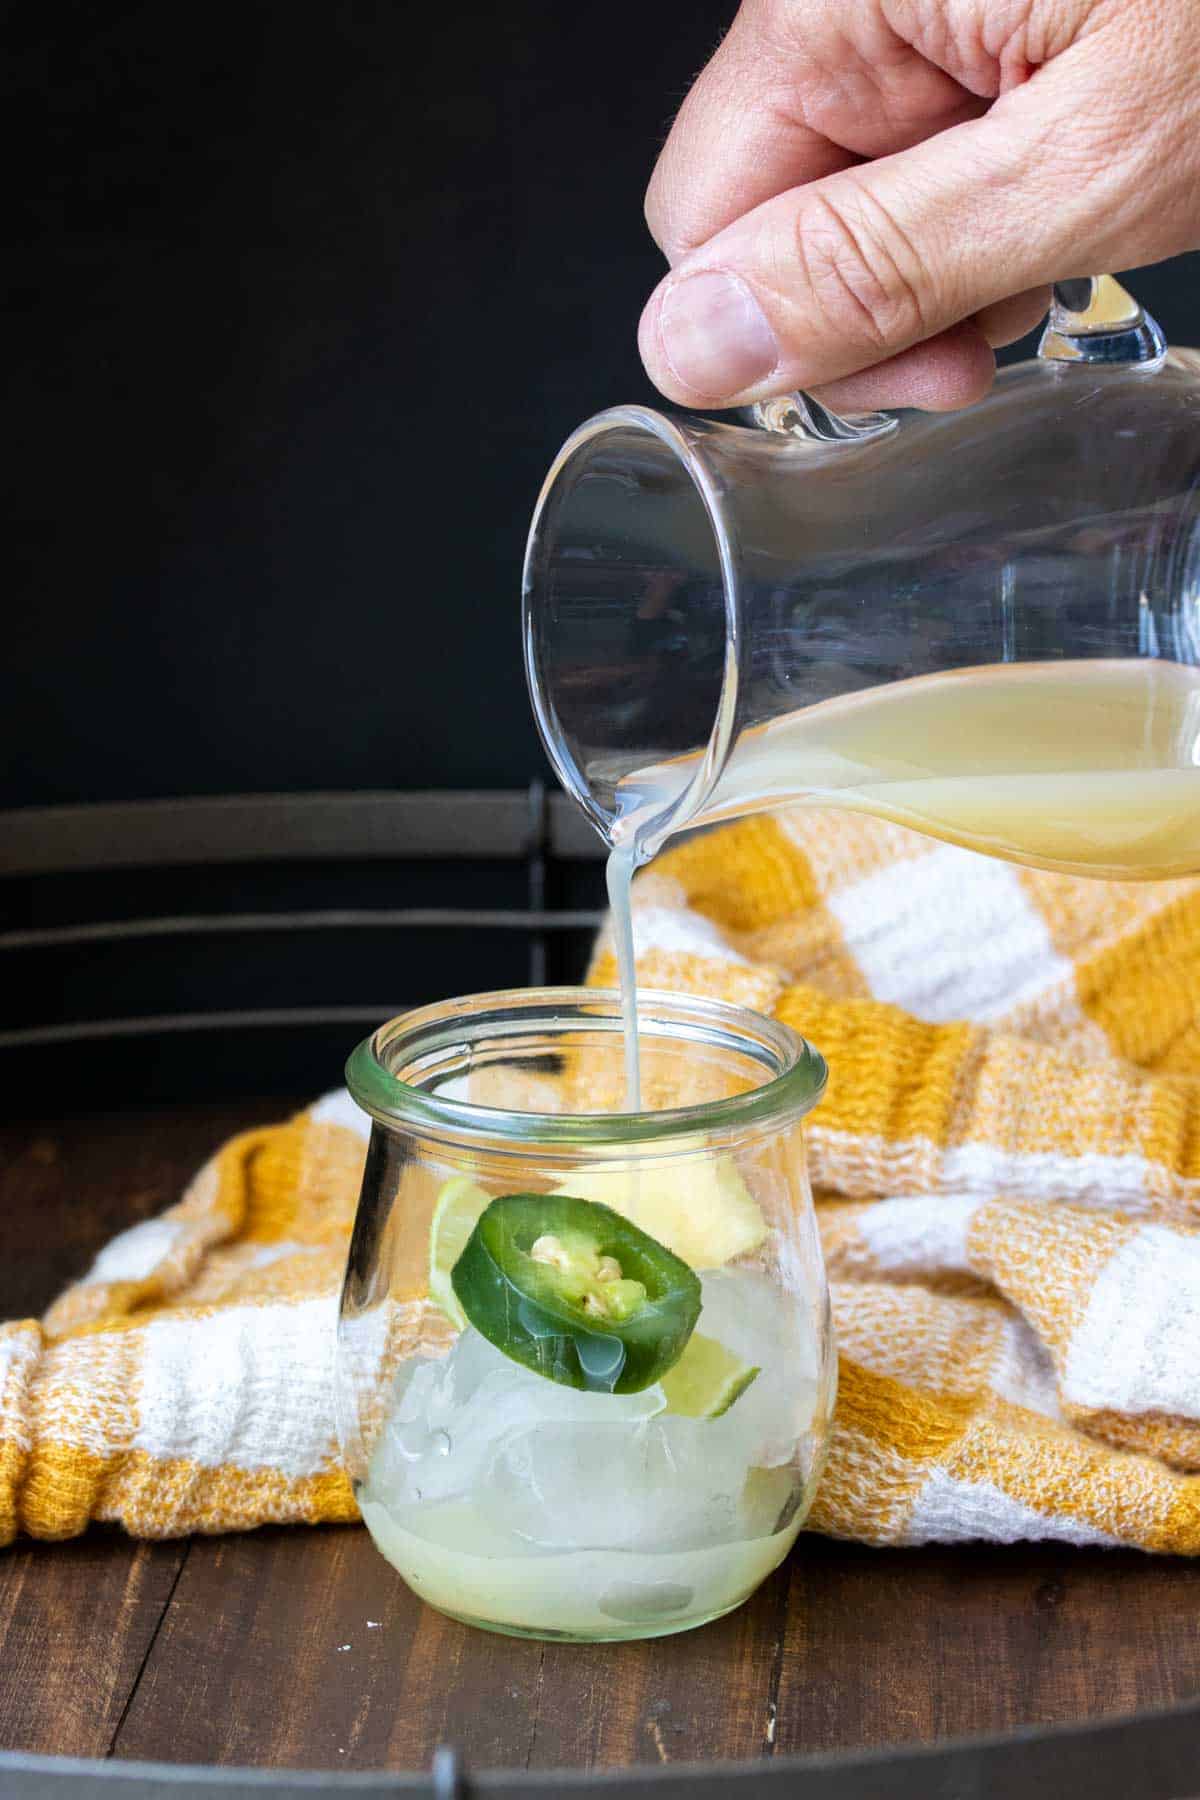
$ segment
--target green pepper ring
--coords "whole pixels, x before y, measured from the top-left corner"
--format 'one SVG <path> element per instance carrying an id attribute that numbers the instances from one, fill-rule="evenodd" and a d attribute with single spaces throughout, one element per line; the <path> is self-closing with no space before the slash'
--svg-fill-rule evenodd
<path id="1" fill-rule="evenodd" d="M 689 1265 L 623 1216 L 603 1204 L 560 1194 L 511 1194 L 494 1199 L 481 1216 L 450 1274 L 454 1292 L 469 1322 L 506 1356 L 548 1379 L 580 1390 L 621 1394 L 636 1393 L 652 1385 L 679 1360 L 701 1313 L 701 1284 Z M 530 1257 L 531 1246 L 544 1233 L 591 1240 L 597 1254 L 616 1257 L 625 1276 L 644 1284 L 646 1301 L 628 1319 L 599 1322 L 565 1293 L 557 1270 Z"/>

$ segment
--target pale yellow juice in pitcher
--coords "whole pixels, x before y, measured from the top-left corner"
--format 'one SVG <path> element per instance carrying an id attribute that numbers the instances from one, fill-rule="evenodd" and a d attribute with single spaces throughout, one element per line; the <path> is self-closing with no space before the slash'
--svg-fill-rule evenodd
<path id="1" fill-rule="evenodd" d="M 1200 869 L 1200 670 L 1151 659 L 1098 659 L 991 666 L 892 683 L 797 710 L 743 736 L 695 824 L 732 818 L 790 802 L 827 804 L 869 813 L 989 854 L 1073 873 L 1127 879 L 1153 879 L 1188 874 Z M 624 815 L 615 835 L 625 844 L 638 841 L 644 822 L 692 779 L 698 758 L 674 758 L 634 773 L 621 784 Z"/>

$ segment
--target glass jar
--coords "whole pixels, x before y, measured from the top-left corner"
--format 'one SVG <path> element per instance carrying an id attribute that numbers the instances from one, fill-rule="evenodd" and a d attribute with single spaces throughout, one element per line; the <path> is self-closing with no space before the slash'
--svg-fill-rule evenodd
<path id="1" fill-rule="evenodd" d="M 377 1546 L 422 1598 L 459 1620 L 509 1634 L 590 1641 L 650 1637 L 697 1626 L 739 1605 L 784 1557 L 802 1525 L 822 1466 L 835 1390 L 835 1357 L 828 1296 L 805 1163 L 802 1121 L 824 1090 L 824 1059 L 783 1025 L 716 1001 L 650 992 L 638 995 L 646 1112 L 601 1111 L 623 1093 L 622 1025 L 616 994 L 569 988 L 491 993 L 420 1009 L 384 1025 L 351 1056 L 350 1091 L 373 1123 L 339 1316 L 336 1393 L 341 1451 Z M 588 1263 L 566 1302 L 538 1247 L 547 1239 Z M 489 1242 L 508 1283 L 498 1301 L 462 1277 Z M 517 1218 L 501 1252 L 487 1232 Z M 554 1338 L 535 1297 L 549 1292 Z"/>

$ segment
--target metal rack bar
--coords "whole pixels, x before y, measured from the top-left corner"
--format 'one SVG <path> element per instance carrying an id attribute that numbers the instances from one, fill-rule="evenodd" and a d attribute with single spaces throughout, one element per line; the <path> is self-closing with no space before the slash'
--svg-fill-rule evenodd
<path id="1" fill-rule="evenodd" d="M 0 931 L 0 952 L 139 940 L 144 938 L 214 934 L 320 930 L 439 928 L 468 928 L 528 931 L 537 934 L 598 927 L 604 915 L 597 909 L 550 911 L 427 907 L 423 908 L 341 908 L 301 911 L 179 915 Z"/>
<path id="2" fill-rule="evenodd" d="M 93 1042 L 205 1031 L 336 1025 L 375 1026 L 407 1010 L 407 1003 L 392 1002 L 369 1006 L 362 1005 L 241 1009 L 232 1009 L 77 1021 L 0 1030 L 0 1049 L 20 1049 L 59 1044 Z"/>
<path id="3" fill-rule="evenodd" d="M 248 936 L 374 931 L 455 931 L 523 933 L 528 941 L 527 978 L 531 985 L 545 985 L 552 937 L 595 930 L 604 916 L 597 907 L 556 909 L 546 906 L 550 866 L 557 858 L 596 859 L 604 847 L 570 802 L 533 781 L 526 790 L 269 794 L 22 809 L 0 813 L 0 880 L 67 877 L 133 869 L 179 870 L 260 864 L 383 861 L 397 864 L 434 859 L 525 864 L 526 907 L 319 907 L 176 913 L 12 926 L 0 932 L 0 957 L 165 940 L 193 941 Z M 402 1008 L 355 1006 L 262 1007 L 36 1022 L 0 1030 L 0 1051 L 206 1031 L 373 1023 Z"/>
<path id="4" fill-rule="evenodd" d="M 530 854 L 532 796 L 540 794 L 538 840 L 553 855 L 594 860 L 605 853 L 600 839 L 564 795 L 546 796 L 539 781 L 526 790 L 314 793 L 242 795 L 19 809 L 0 813 L 0 877 L 202 863 L 425 858 L 522 860 Z"/>

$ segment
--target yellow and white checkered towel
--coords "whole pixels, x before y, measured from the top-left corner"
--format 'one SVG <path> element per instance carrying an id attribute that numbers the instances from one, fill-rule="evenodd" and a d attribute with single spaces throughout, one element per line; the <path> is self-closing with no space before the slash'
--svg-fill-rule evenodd
<path id="1" fill-rule="evenodd" d="M 1200 880 L 1142 887 L 1078 881 L 983 859 L 865 818 L 798 811 L 742 822 L 669 851 L 635 886 L 639 973 L 649 985 L 721 995 L 785 1018 L 826 1052 L 832 1079 L 808 1137 L 843 1357 L 831 1460 L 810 1522 L 818 1529 L 877 1543 L 1038 1537 L 1200 1552 Z M 0 1536 L 62 1537 L 104 1518 L 145 1536 L 354 1517 L 354 1502 L 337 1457 L 329 1382 L 337 1291 L 363 1154 L 361 1125 L 343 1093 L 282 1126 L 228 1143 L 170 1212 L 119 1237 L 42 1321 L 0 1326 Z M 612 983 L 611 949 L 601 940 L 592 979 Z"/>

